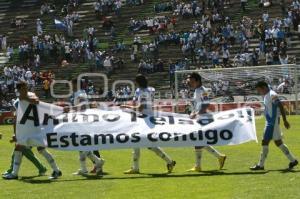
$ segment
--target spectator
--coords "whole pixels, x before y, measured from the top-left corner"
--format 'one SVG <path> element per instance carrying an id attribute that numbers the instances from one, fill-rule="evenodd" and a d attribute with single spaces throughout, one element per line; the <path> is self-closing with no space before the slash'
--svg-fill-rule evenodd
<path id="1" fill-rule="evenodd" d="M 36 20 L 37 31 L 37 35 L 40 36 L 43 34 L 43 27 L 42 29 L 43 22 L 39 19 Z"/>
<path id="2" fill-rule="evenodd" d="M 44 95 L 47 100 L 50 96 L 50 81 L 46 78 L 43 82 L 43 85 Z"/>

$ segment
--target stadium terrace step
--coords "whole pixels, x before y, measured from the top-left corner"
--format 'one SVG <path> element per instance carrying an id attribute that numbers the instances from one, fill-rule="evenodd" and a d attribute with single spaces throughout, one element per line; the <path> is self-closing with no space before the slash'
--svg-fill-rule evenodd
<path id="1" fill-rule="evenodd" d="M 5 53 L 0 53 L 0 66 L 4 66 L 5 64 L 9 62 L 9 57 L 7 57 Z"/>
<path id="2" fill-rule="evenodd" d="M 30 15 L 26 17 L 27 27 L 21 30 L 8 29 L 9 34 L 9 42 L 18 45 L 24 36 L 29 38 L 36 33 L 36 29 L 35 18 L 41 18 L 45 25 L 44 30 L 49 33 L 62 33 L 62 31 L 54 30 L 53 21 L 49 16 L 40 16 L 40 3 L 36 0 L 25 0 L 20 3 L 21 6 L 10 8 L 10 3 L 4 1 L 0 1 L 0 10 L 2 5 L 8 6 L 9 11 L 0 12 L 0 16 L 4 16 L 0 20 L 1 27 L 9 27 L 10 20 L 16 15 L 28 15 L 28 11 L 22 7 L 26 4 L 30 10 Z M 123 17 L 117 18 L 113 11 L 109 16 L 115 24 L 117 35 L 117 40 L 123 38 L 127 43 L 132 42 L 135 36 L 141 36 L 143 41 L 151 41 L 156 35 L 150 35 L 148 31 L 140 31 L 133 35 L 128 35 L 128 23 L 130 18 L 139 19 L 157 16 L 172 16 L 172 12 L 154 13 L 153 7 L 156 2 L 168 2 L 168 0 L 159 1 L 155 0 L 147 0 L 144 5 L 136 6 L 124 6 L 121 11 Z M 94 26 L 97 30 L 96 35 L 101 42 L 100 46 L 113 47 L 115 40 L 111 40 L 109 36 L 109 31 L 102 28 L 102 20 L 97 19 L 93 9 L 94 0 L 85 0 L 78 6 L 78 12 L 80 15 L 80 22 L 75 24 L 74 31 L 74 38 L 81 38 L 83 28 L 88 25 Z M 261 18 L 263 10 L 259 9 L 256 2 L 249 0 L 246 13 L 241 12 L 240 4 L 240 0 L 233 0 L 225 11 L 225 15 L 229 15 L 232 19 L 233 23 L 238 23 L 242 16 L 248 16 L 256 21 Z M 117 79 L 133 79 L 137 71 L 138 63 L 132 63 L 130 59 L 130 49 L 117 55 L 123 58 L 126 64 L 125 65 L 126 70 L 116 70 L 110 77 L 110 84 Z M 62 79 L 68 74 L 71 78 L 81 73 L 89 71 L 89 67 L 85 64 L 72 64 L 67 68 L 58 67 L 56 63 L 45 64 L 44 70 L 53 70 L 58 79 Z M 150 85 L 157 87 L 157 90 L 169 91 L 169 76 L 167 72 L 161 73 L 148 74 Z M 159 49 L 160 57 L 168 63 L 168 60 L 175 61 L 180 58 L 184 57 L 179 46 L 167 46 L 167 48 L 162 47 Z M 175 30 L 179 32 L 191 30 L 192 24 L 196 21 L 201 19 L 192 17 L 184 20 L 178 17 L 177 23 Z M 287 49 L 289 54 L 299 56 L 300 53 L 299 48 L 300 44 L 298 35 L 291 36 L 291 48 Z M 268 9 L 269 14 L 271 19 L 277 17 L 280 12 L 280 6 L 276 3 Z M 259 39 L 250 39 L 250 48 L 258 48 L 259 44 Z M 231 57 L 238 53 L 239 45 L 233 45 L 231 52 Z M 169 67 L 165 64 L 165 68 Z"/>
<path id="3" fill-rule="evenodd" d="M 7 10 L 10 6 L 10 4 L 6 4 L 0 3 L 0 9 L 3 10 Z"/>
<path id="4" fill-rule="evenodd" d="M 93 6 L 94 4 L 94 2 L 85 2 L 87 3 L 82 3 L 81 6 Z"/>
<path id="5" fill-rule="evenodd" d="M 76 12 L 79 14 L 85 14 L 92 13 L 88 10 L 80 10 Z"/>

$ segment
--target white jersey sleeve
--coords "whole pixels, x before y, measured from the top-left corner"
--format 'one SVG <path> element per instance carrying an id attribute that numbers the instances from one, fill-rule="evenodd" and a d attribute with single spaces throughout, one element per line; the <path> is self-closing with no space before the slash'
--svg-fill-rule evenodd
<path id="1" fill-rule="evenodd" d="M 70 99 L 70 103 L 71 102 L 73 106 L 75 106 L 81 103 L 88 103 L 88 97 L 85 91 L 83 90 L 78 90 L 78 91 L 73 93 Z"/>

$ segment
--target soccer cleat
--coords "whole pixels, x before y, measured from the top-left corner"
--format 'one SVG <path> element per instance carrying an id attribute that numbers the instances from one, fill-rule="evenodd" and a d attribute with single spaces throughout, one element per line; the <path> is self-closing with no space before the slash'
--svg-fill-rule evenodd
<path id="1" fill-rule="evenodd" d="M 47 169 L 45 168 L 41 169 L 39 172 L 39 176 L 45 176 L 47 171 Z"/>
<path id="2" fill-rule="evenodd" d="M 8 174 L 3 176 L 3 179 L 10 180 L 18 179 L 18 176 L 11 173 Z"/>
<path id="3" fill-rule="evenodd" d="M 258 165 L 254 165 L 253 167 L 250 167 L 250 170 L 255 171 L 264 170 L 264 167 L 262 167 Z"/>
<path id="4" fill-rule="evenodd" d="M 105 160 L 101 158 L 100 161 L 100 165 L 102 168 L 105 163 Z"/>
<path id="5" fill-rule="evenodd" d="M 186 171 L 189 172 L 201 172 L 202 170 L 200 166 L 194 166 L 194 167 Z"/>
<path id="6" fill-rule="evenodd" d="M 176 161 L 172 161 L 171 163 L 167 164 L 167 171 L 168 173 L 172 173 L 173 170 L 176 164 Z"/>
<path id="7" fill-rule="evenodd" d="M 97 168 L 99 169 L 96 169 L 95 175 L 98 176 L 102 176 L 104 173 L 102 168 Z"/>
<path id="8" fill-rule="evenodd" d="M 88 171 L 83 171 L 79 169 L 77 172 L 73 173 L 73 175 L 80 175 L 84 176 L 88 175 Z"/>
<path id="9" fill-rule="evenodd" d="M 124 171 L 124 174 L 139 174 L 140 173 L 139 170 L 137 170 L 132 168 L 126 171 Z"/>
<path id="10" fill-rule="evenodd" d="M 2 172 L 2 176 L 7 176 L 5 175 L 11 174 L 12 171 L 8 171 L 10 170 L 7 171 L 3 173 Z"/>
<path id="11" fill-rule="evenodd" d="M 296 166 L 298 165 L 298 161 L 296 159 L 294 162 L 290 162 L 289 165 L 289 169 L 291 170 Z"/>
<path id="12" fill-rule="evenodd" d="M 218 158 L 219 164 L 219 169 L 222 170 L 225 164 L 225 162 L 227 158 L 228 157 L 224 155 Z"/>
<path id="13" fill-rule="evenodd" d="M 102 175 L 103 175 L 103 166 L 105 162 L 105 160 L 104 159 L 100 159 L 100 160 L 95 166 L 96 169 L 95 172 L 97 176 Z"/>
<path id="14" fill-rule="evenodd" d="M 48 178 L 51 179 L 56 179 L 61 176 L 62 176 L 62 172 L 60 171 L 53 171 L 50 177 Z"/>

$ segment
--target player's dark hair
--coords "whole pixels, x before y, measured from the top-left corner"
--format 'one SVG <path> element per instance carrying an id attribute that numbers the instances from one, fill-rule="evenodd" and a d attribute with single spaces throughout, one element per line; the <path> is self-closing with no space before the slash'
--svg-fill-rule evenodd
<path id="1" fill-rule="evenodd" d="M 258 81 L 260 82 L 256 83 L 255 88 L 269 88 L 268 84 L 264 81 Z"/>
<path id="2" fill-rule="evenodd" d="M 189 77 L 191 79 L 193 79 L 198 82 L 202 83 L 202 79 L 200 75 L 199 74 L 194 72 L 195 73 L 190 74 Z"/>
<path id="3" fill-rule="evenodd" d="M 147 78 L 143 75 L 142 74 L 138 74 L 135 79 L 135 80 L 139 87 L 143 88 L 147 88 L 148 86 L 148 82 Z"/>
<path id="4" fill-rule="evenodd" d="M 27 86 L 27 82 L 25 81 L 19 81 L 16 85 L 16 89 L 18 89 L 18 90 L 25 86 Z"/>

